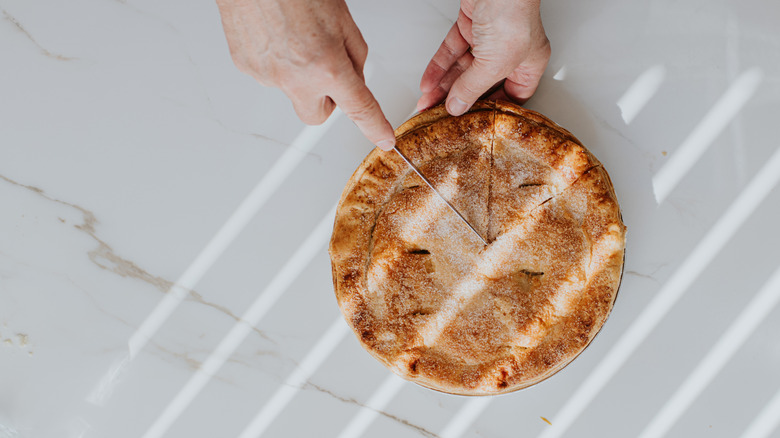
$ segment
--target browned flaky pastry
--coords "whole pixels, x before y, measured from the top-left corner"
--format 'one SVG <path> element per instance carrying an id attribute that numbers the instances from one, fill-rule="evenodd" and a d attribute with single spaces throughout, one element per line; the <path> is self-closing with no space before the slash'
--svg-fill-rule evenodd
<path id="1" fill-rule="evenodd" d="M 479 102 L 462 117 L 450 117 L 442 106 L 413 117 L 396 130 L 397 145 L 489 243 L 486 247 L 394 152 L 371 151 L 350 179 L 339 203 L 330 247 L 335 291 L 340 309 L 364 348 L 399 376 L 429 388 L 454 394 L 485 395 L 509 392 L 535 384 L 563 368 L 584 349 L 600 329 L 612 308 L 622 273 L 625 230 L 610 179 L 598 160 L 570 133 L 538 113 L 508 103 Z"/>

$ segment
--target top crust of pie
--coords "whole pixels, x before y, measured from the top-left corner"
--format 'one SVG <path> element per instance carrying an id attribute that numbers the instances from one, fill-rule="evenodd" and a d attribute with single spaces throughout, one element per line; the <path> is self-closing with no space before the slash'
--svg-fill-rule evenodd
<path id="1" fill-rule="evenodd" d="M 330 246 L 335 292 L 341 310 L 363 347 L 395 373 L 408 380 L 439 391 L 467 395 L 487 395 L 509 392 L 532 385 L 562 369 L 588 345 L 606 320 L 615 299 L 622 271 L 625 231 L 611 181 L 600 163 L 573 135 L 540 114 L 508 103 L 477 102 L 467 114 L 452 118 L 442 106 L 423 112 L 396 129 L 397 146 L 489 243 L 486 247 L 394 152 L 372 151 L 351 177 L 340 200 Z"/>

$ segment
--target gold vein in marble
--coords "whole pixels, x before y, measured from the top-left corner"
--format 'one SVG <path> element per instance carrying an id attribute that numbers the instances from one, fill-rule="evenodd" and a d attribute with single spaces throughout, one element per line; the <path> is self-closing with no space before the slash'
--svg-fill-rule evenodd
<path id="1" fill-rule="evenodd" d="M 379 414 L 406 427 L 410 428 L 421 435 L 430 438 L 441 438 L 437 434 L 407 420 L 380 409 L 376 411 Z M 301 389 L 312 389 L 325 394 L 343 403 L 352 404 L 361 408 L 371 408 L 353 398 L 342 396 L 324 387 L 309 381 Z"/>
<path id="2" fill-rule="evenodd" d="M 161 438 L 221 368 L 243 342 L 249 332 L 267 313 L 326 244 L 330 235 L 337 205 L 333 205 L 304 241 L 283 266 L 242 316 L 240 323 L 236 323 L 194 374 L 168 404 L 144 434 L 142 438 Z"/>
<path id="3" fill-rule="evenodd" d="M 52 52 L 47 49 L 40 44 L 21 24 L 16 18 L 3 9 L 1 9 L 3 13 L 5 19 L 14 25 L 16 29 L 22 33 L 47 57 L 61 61 L 68 61 L 75 60 L 78 58 L 69 57 Z"/>
<path id="4" fill-rule="evenodd" d="M 94 213 L 87 209 L 78 205 L 52 197 L 43 190 L 37 187 L 20 183 L 1 174 L 0 179 L 18 187 L 28 190 L 52 202 L 72 208 L 80 212 L 83 216 L 81 224 L 74 225 L 75 228 L 85 233 L 97 242 L 98 246 L 87 254 L 90 260 L 101 269 L 111 272 L 125 278 L 131 278 L 143 281 L 164 293 L 168 293 L 174 283 L 162 277 L 153 275 L 133 262 L 120 256 L 103 240 L 96 234 L 96 226 L 99 222 Z M 224 314 L 237 322 L 241 321 L 240 317 L 224 306 L 205 300 L 202 295 L 189 288 L 188 293 L 188 300 L 210 307 Z M 253 327 L 254 332 L 266 340 L 273 341 L 270 337 L 260 330 Z M 60 222 L 66 223 L 65 219 L 58 217 Z"/>

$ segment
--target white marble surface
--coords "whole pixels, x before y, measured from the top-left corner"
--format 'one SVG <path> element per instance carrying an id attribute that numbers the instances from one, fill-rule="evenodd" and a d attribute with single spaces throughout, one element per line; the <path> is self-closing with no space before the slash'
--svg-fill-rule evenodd
<path id="1" fill-rule="evenodd" d="M 502 397 L 473 399 L 444 395 L 396 380 L 364 351 L 339 321 L 325 248 L 331 211 L 348 177 L 371 147 L 344 116 L 321 128 L 304 128 L 281 93 L 260 87 L 232 67 L 215 5 L 210 1 L 74 0 L 69 2 L 0 0 L 0 437 L 199 437 L 264 436 L 477 437 L 692 437 L 778 437 L 780 370 L 780 284 L 765 286 L 780 264 L 780 191 L 775 187 L 780 173 L 780 3 L 764 0 L 544 1 L 543 16 L 554 53 L 538 93 L 528 104 L 574 132 L 604 162 L 617 188 L 629 234 L 625 276 L 613 314 L 596 340 L 573 364 L 541 385 Z M 403 122 L 415 105 L 420 74 L 457 13 L 456 0 L 349 2 L 370 47 L 370 84 L 394 125 Z"/>

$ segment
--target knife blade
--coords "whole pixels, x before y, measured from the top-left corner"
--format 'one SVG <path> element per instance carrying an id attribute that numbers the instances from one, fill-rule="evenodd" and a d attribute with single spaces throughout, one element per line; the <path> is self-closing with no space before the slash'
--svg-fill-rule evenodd
<path id="1" fill-rule="evenodd" d="M 396 147 L 393 147 L 395 151 L 406 163 L 426 184 L 449 208 L 453 212 L 457 215 L 463 223 L 467 225 L 470 230 L 474 232 L 485 245 L 489 245 L 486 241 L 455 207 L 448 201 L 443 196 L 410 160 Z"/>

